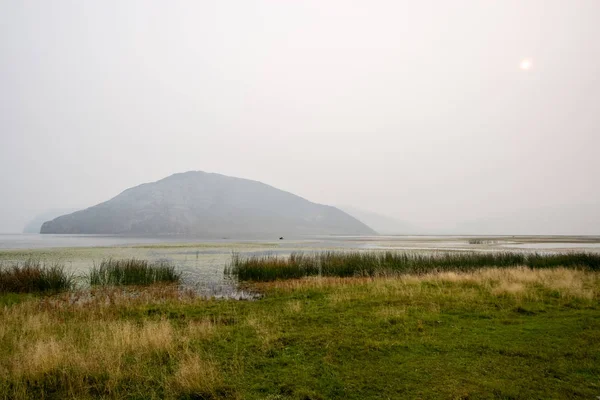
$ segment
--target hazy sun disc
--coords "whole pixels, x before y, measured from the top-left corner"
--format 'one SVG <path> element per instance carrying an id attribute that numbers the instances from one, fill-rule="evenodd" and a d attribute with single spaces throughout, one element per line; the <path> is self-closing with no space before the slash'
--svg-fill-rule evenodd
<path id="1" fill-rule="evenodd" d="M 520 69 L 526 71 L 531 69 L 532 67 L 532 60 L 528 58 L 521 60 L 520 64 L 519 65 Z"/>

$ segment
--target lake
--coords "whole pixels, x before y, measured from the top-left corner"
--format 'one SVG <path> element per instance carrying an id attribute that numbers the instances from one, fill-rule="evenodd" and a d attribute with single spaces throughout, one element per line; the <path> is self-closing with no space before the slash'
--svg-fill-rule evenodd
<path id="1" fill-rule="evenodd" d="M 284 256 L 294 252 L 311 252 L 329 250 L 347 251 L 354 250 L 384 250 L 416 252 L 461 251 L 499 251 L 542 252 L 587 251 L 600 252 L 600 237 L 596 236 L 385 236 L 319 236 L 288 240 L 272 240 L 204 239 L 108 236 L 104 235 L 78 235 L 0 234 L 0 262 L 24 260 L 28 258 L 35 258 L 47 262 L 59 262 L 76 275 L 84 276 L 95 263 L 107 258 L 137 258 L 155 261 L 164 260 L 172 262 L 183 274 L 183 285 L 207 296 L 243 296 L 223 273 L 225 266 L 229 263 L 234 252 L 244 255 L 258 255 L 275 254 Z"/>

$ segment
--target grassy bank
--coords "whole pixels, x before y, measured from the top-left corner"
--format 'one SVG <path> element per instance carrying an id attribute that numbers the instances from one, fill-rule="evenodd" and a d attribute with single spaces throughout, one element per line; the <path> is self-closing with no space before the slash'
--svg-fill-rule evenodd
<path id="1" fill-rule="evenodd" d="M 117 260 L 113 259 L 104 260 L 98 265 L 92 268 L 89 275 L 89 282 L 91 286 L 102 285 L 147 285 L 157 283 L 174 283 L 179 281 L 181 277 L 179 273 L 175 271 L 175 267 L 171 264 L 167 262 L 150 262 L 146 260 L 134 259 Z"/>
<path id="2" fill-rule="evenodd" d="M 122 287 L 93 289 L 91 293 L 66 293 L 59 296 L 30 299 L 0 309 L 0 399 L 41 398 L 294 399 L 380 399 L 385 398 L 468 399 L 595 398 L 600 392 L 600 273 L 581 269 L 506 268 L 477 269 L 472 271 L 411 274 L 392 277 L 317 277 L 257 283 L 253 287 L 266 295 L 261 300 L 249 302 L 205 300 L 183 295 L 171 286 L 149 286 L 132 298 Z"/>
<path id="3" fill-rule="evenodd" d="M 64 266 L 60 264 L 45 265 L 40 261 L 31 259 L 21 263 L 17 262 L 5 263 L 0 263 L 0 293 L 52 293 L 69 290 L 73 287 L 74 277 L 65 271 Z"/>
<path id="4" fill-rule="evenodd" d="M 311 276 L 331 276 L 340 277 L 363 276 L 374 276 L 384 274 L 421 274 L 436 271 L 449 271 L 464 272 L 471 271 L 484 267 L 507 267 L 524 266 L 536 268 L 579 267 L 600 272 L 600 254 L 592 253 L 536 254 L 532 253 L 498 252 L 479 253 L 465 252 L 418 254 L 399 252 L 353 252 L 292 253 L 288 258 L 274 255 L 243 257 L 235 253 L 227 272 L 242 281 L 271 281 L 279 279 L 294 279 Z"/>

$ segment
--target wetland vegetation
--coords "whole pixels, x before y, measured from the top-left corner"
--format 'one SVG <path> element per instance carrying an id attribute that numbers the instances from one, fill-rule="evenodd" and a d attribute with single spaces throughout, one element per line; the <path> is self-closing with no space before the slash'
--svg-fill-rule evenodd
<path id="1" fill-rule="evenodd" d="M 182 291 L 172 265 L 136 259 L 107 259 L 95 267 L 98 285 L 43 296 L 25 293 L 0 293 L 0 399 L 62 398 L 155 399 L 336 399 L 421 398 L 468 399 L 593 398 L 600 390 L 600 255 L 587 253 L 456 253 L 322 252 L 282 256 L 234 255 L 228 271 L 261 297 L 255 301 L 201 298 L 192 291 Z M 162 269 L 169 279 L 158 279 L 154 271 Z M 43 270 L 43 263 L 31 263 Z"/>
<path id="2" fill-rule="evenodd" d="M 66 272 L 63 265 L 56 263 L 47 265 L 38 260 L 29 259 L 23 262 L 14 262 L 8 263 L 0 262 L 0 293 L 54 293 L 69 290 L 74 286 L 74 279 L 73 275 Z"/>
<path id="3" fill-rule="evenodd" d="M 272 255 L 242 257 L 238 254 L 233 254 L 231 265 L 227 268 L 227 273 L 236 277 L 241 281 L 271 281 L 279 279 L 289 279 L 313 276 L 333 276 L 337 277 L 372 276 L 390 274 L 420 274 L 438 271 L 450 271 L 465 272 L 487 267 L 506 267 L 525 266 L 533 268 L 580 267 L 600 272 L 600 254 L 582 252 L 541 254 L 537 253 L 501 252 L 448 252 L 414 253 L 387 251 L 376 251 L 362 252 L 358 251 L 342 252 L 325 251 L 316 253 L 293 253 L 288 257 Z"/>
<path id="4" fill-rule="evenodd" d="M 598 272 L 580 269 L 484 268 L 467 272 L 445 272 L 373 277 L 313 277 L 252 284 L 264 296 L 258 301 L 209 300 L 181 294 L 174 286 L 151 285 L 133 299 L 114 286 L 92 289 L 95 294 L 84 301 L 73 301 L 73 293 L 41 298 L 24 298 L 21 302 L 0 308 L 0 399 L 44 398 L 219 399 L 339 399 L 419 398 L 474 399 L 593 398 L 599 392 L 600 360 L 600 281 Z"/>
<path id="5" fill-rule="evenodd" d="M 0 263 L 0 293 L 36 293 L 49 294 L 68 291 L 74 288 L 77 277 L 72 273 L 67 272 L 64 265 L 59 263 L 45 264 L 39 260 L 29 259 L 23 262 Z M 138 286 L 159 283 L 178 283 L 182 276 L 171 263 L 165 261 L 153 262 L 133 258 L 120 260 L 112 259 L 102 260 L 99 264 L 94 266 L 89 273 L 84 277 L 90 286 L 107 285 L 113 286 L 132 285 Z"/>
<path id="6" fill-rule="evenodd" d="M 153 262 L 131 258 L 133 259 L 120 260 L 110 259 L 101 261 L 99 265 L 93 267 L 89 274 L 89 282 L 91 286 L 102 285 L 147 285 L 157 283 L 175 283 L 180 281 L 181 274 L 177 272 L 174 265 L 165 261 Z"/>
<path id="7" fill-rule="evenodd" d="M 471 238 L 473 239 L 469 239 L 468 242 L 470 244 L 476 244 L 478 245 L 483 244 L 487 245 L 492 244 L 497 244 L 498 242 L 497 240 L 487 239 L 475 238 Z"/>

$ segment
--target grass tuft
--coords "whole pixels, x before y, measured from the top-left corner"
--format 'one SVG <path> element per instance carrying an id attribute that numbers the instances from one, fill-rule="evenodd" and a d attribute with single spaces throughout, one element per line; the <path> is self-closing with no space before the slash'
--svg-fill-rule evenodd
<path id="1" fill-rule="evenodd" d="M 172 379 L 172 383 L 175 392 L 181 393 L 192 398 L 203 398 L 210 399 L 218 397 L 217 390 L 222 384 L 222 379 L 215 363 L 203 359 L 197 354 L 192 353 L 185 355 L 179 364 Z"/>
<path id="2" fill-rule="evenodd" d="M 480 239 L 474 238 L 473 239 L 469 239 L 468 242 L 470 244 L 485 244 L 487 245 L 492 244 L 496 244 L 499 242 L 496 240 L 484 239 Z"/>
<path id="3" fill-rule="evenodd" d="M 99 266 L 94 265 L 89 275 L 89 281 L 91 286 L 104 285 L 111 285 L 115 286 L 128 285 L 147 285 L 162 282 L 168 282 L 172 283 L 179 282 L 181 277 L 180 273 L 176 272 L 174 266 L 167 262 L 159 262 L 151 263 L 146 260 L 142 260 L 134 259 L 117 260 L 111 259 L 103 260 Z"/>
<path id="4" fill-rule="evenodd" d="M 575 253 L 549 254 L 502 252 L 476 253 L 442 253 L 420 254 L 397 252 L 328 252 L 307 254 L 293 253 L 288 257 L 279 257 L 275 255 L 242 257 L 238 254 L 233 254 L 231 263 L 225 272 L 241 281 L 272 281 L 282 279 L 294 279 L 312 276 L 349 277 L 356 276 L 375 276 L 389 274 L 421 274 L 446 271 L 467 272 L 488 267 L 505 267 L 525 266 L 538 269 L 564 267 L 572 268 L 579 267 L 594 271 L 600 271 L 600 254 L 590 253 Z"/>
<path id="5" fill-rule="evenodd" d="M 38 260 L 31 259 L 21 263 L 16 262 L 6 265 L 0 263 L 0 293 L 33 293 L 58 292 L 70 290 L 73 286 L 74 282 L 74 277 L 66 272 L 63 265 L 59 264 L 45 265 Z"/>

